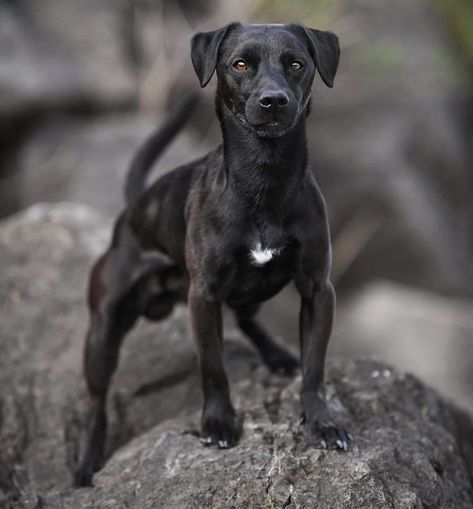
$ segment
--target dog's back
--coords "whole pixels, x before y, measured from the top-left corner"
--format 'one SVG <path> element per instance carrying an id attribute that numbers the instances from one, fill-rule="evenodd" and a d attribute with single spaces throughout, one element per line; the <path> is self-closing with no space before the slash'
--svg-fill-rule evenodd
<path id="1" fill-rule="evenodd" d="M 144 249 L 158 249 L 170 256 L 180 268 L 185 269 L 185 257 L 184 246 L 186 230 L 186 206 L 188 202 L 189 194 L 207 168 L 221 166 L 221 150 L 217 149 L 196 160 L 172 170 L 161 176 L 149 187 L 142 191 L 133 204 L 129 205 L 126 213 L 127 221 Z"/>

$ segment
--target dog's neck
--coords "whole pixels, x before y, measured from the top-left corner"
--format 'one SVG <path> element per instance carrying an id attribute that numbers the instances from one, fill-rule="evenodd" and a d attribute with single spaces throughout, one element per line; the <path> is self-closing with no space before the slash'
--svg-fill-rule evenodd
<path id="1" fill-rule="evenodd" d="M 230 186 L 237 197 L 252 210 L 264 212 L 281 217 L 285 208 L 296 192 L 307 170 L 307 151 L 305 131 L 305 115 L 302 115 L 297 124 L 285 135 L 277 138 L 270 138 L 260 137 L 228 112 L 220 111 L 219 115 L 223 134 L 223 161 L 226 185 Z"/>

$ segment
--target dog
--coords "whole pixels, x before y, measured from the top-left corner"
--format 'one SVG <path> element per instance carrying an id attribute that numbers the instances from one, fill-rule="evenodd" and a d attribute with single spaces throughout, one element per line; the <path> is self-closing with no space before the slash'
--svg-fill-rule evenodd
<path id="1" fill-rule="evenodd" d="M 273 340 L 255 319 L 260 303 L 274 296 L 292 280 L 300 296 L 300 342 L 302 381 L 302 415 L 309 444 L 347 451 L 350 436 L 332 420 L 324 393 L 324 364 L 334 316 L 335 294 L 330 280 L 331 246 L 325 202 L 308 165 L 305 125 L 310 108 L 311 91 L 316 71 L 327 86 L 332 88 L 340 56 L 338 38 L 332 33 L 293 24 L 284 25 L 232 23 L 221 28 L 193 36 L 191 43 L 191 58 L 201 86 L 205 88 L 215 71 L 217 75 L 216 109 L 223 133 L 223 144 L 201 158 L 167 173 L 147 188 L 147 176 L 154 161 L 182 127 L 196 103 L 196 97 L 184 98 L 174 115 L 144 143 L 132 162 L 125 190 L 127 206 L 117 219 L 110 245 L 91 270 L 88 299 L 91 320 L 85 347 L 85 375 L 91 399 L 85 448 L 74 477 L 76 486 L 89 485 L 103 461 L 107 421 L 105 408 L 108 388 L 117 364 L 121 341 L 141 315 L 151 320 L 165 319 L 178 301 L 188 302 L 193 333 L 196 338 L 204 399 L 201 427 L 203 443 L 221 448 L 235 447 L 239 435 L 223 361 L 222 304 L 233 310 L 239 327 L 254 345 L 270 370 L 292 376 L 300 362 Z"/>

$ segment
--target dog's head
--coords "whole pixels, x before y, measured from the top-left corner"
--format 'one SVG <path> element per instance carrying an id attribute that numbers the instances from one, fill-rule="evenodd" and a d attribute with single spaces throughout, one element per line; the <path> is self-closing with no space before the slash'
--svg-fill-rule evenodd
<path id="1" fill-rule="evenodd" d="M 192 38 L 192 61 L 201 86 L 206 87 L 216 69 L 218 80 L 218 100 L 223 102 L 224 107 L 244 125 L 259 136 L 266 137 L 278 137 L 283 135 L 296 125 L 301 115 L 306 115 L 312 84 L 317 70 L 327 87 L 332 87 L 338 65 L 340 53 L 338 39 L 334 34 L 293 24 L 287 25 L 243 25 L 239 23 L 233 23 L 216 30 L 197 34 Z"/>

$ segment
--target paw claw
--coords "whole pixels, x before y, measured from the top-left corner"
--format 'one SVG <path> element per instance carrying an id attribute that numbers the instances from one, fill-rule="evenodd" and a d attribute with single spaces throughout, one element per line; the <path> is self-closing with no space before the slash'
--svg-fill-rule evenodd
<path id="1" fill-rule="evenodd" d="M 235 446 L 238 440 L 238 430 L 236 422 L 235 415 L 233 408 L 228 406 L 226 407 L 214 407 L 204 413 L 202 424 L 202 442 L 206 445 L 217 445 L 218 448 L 225 449 Z"/>
<path id="2" fill-rule="evenodd" d="M 350 439 L 347 433 L 333 424 L 325 424 L 323 425 L 316 421 L 311 423 L 306 423 L 306 430 L 308 437 L 309 443 L 316 447 L 319 446 L 324 449 L 335 449 L 347 451 Z"/>

